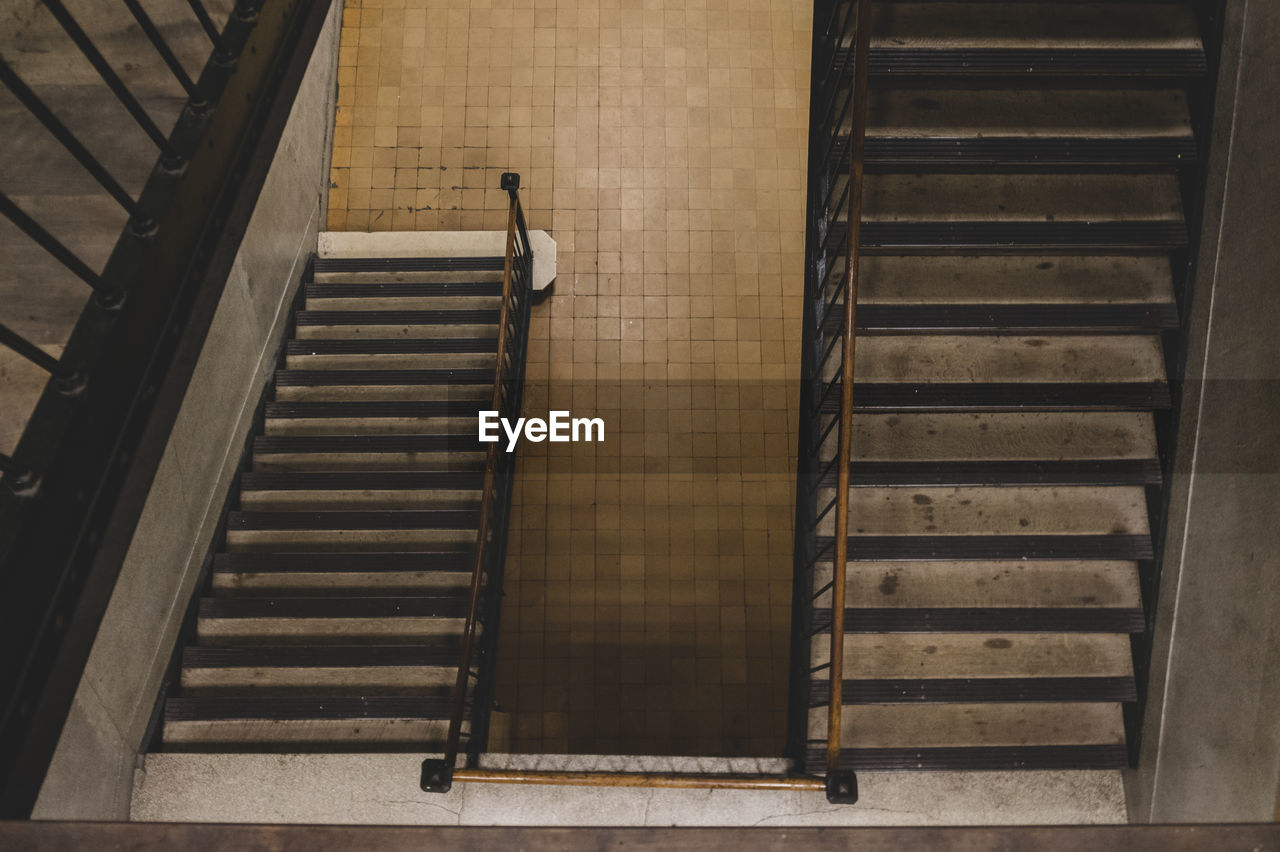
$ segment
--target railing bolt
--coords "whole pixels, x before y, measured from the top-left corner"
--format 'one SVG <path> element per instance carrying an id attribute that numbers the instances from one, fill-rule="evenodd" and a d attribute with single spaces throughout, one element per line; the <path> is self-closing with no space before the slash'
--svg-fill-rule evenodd
<path id="1" fill-rule="evenodd" d="M 118 287 L 113 289 L 99 291 L 95 297 L 95 303 L 100 308 L 112 310 L 117 309 L 122 306 L 126 298 L 126 294 L 124 290 Z"/>
<path id="2" fill-rule="evenodd" d="M 69 373 L 55 378 L 54 383 L 59 393 L 65 396 L 74 396 L 80 394 L 87 385 L 87 380 L 83 373 L 78 371 L 74 371 Z"/>
<path id="3" fill-rule="evenodd" d="M 26 498 L 35 496 L 39 489 L 42 478 L 33 471 L 28 470 L 10 478 L 9 483 L 10 490 L 17 496 Z"/>

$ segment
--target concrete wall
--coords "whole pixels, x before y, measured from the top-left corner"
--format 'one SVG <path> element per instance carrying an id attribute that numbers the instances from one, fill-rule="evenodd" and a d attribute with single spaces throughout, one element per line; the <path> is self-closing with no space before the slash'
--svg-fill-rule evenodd
<path id="1" fill-rule="evenodd" d="M 340 2 L 336 2 L 317 47 L 235 264 L 92 653 L 34 812 L 38 819 L 127 819 L 134 768 L 177 633 L 218 520 L 226 491 L 237 467 L 255 409 L 285 327 L 291 299 L 323 221 L 335 99 Z"/>
<path id="2" fill-rule="evenodd" d="M 1172 511 L 1157 619 L 1156 645 L 1140 767 L 1126 778 L 1130 815 L 1134 821 L 1269 821 L 1275 817 L 1280 779 L 1280 525 L 1276 512 L 1280 481 L 1280 299 L 1275 285 L 1280 262 L 1280 166 L 1275 147 L 1280 137 L 1280 5 L 1270 0 L 1229 0 L 1211 154 L 1210 184 L 1193 316 L 1177 473 L 1172 483 Z"/>

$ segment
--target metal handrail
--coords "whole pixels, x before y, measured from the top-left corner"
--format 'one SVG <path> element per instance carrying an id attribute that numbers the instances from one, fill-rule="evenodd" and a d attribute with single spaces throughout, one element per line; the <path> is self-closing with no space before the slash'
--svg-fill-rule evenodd
<path id="1" fill-rule="evenodd" d="M 827 769 L 829 777 L 838 772 L 841 741 L 846 582 L 848 546 L 850 469 L 852 460 L 852 424 L 856 333 L 855 329 L 864 164 L 863 160 L 868 109 L 867 87 L 871 0 L 858 0 L 853 87 L 854 112 L 849 145 L 849 211 L 847 216 L 848 236 L 845 252 L 846 273 L 844 322 L 841 331 L 843 340 L 839 438 L 837 474 L 837 501 L 835 525 L 836 546 L 833 561 L 830 688 L 828 714 Z"/>
<path id="2" fill-rule="evenodd" d="M 867 86 L 872 0 L 835 0 L 826 18 L 832 25 L 815 34 L 811 83 L 810 142 L 801 414 L 796 515 L 796 557 L 793 605 L 791 712 L 788 752 L 794 759 L 807 760 L 810 680 L 820 672 L 829 678 L 824 759 L 828 799 L 844 803 L 857 800 L 855 773 L 841 767 L 846 582 L 848 557 L 850 466 L 852 461 L 855 330 L 863 180 L 863 158 L 868 106 Z M 814 666 L 811 659 L 812 641 L 825 630 L 829 635 L 828 662 Z M 830 594 L 830 619 L 819 626 L 813 622 L 817 598 Z M 818 487 L 835 469 L 835 497 L 819 502 Z M 830 561 L 832 577 L 815 592 L 815 568 Z M 819 549 L 817 545 L 820 528 L 830 526 L 830 541 Z M 832 430 L 838 433 L 833 457 L 824 457 Z M 840 43 L 852 45 L 852 63 L 849 51 L 831 49 Z M 827 322 L 839 307 L 841 315 L 839 324 Z M 836 410 L 829 413 L 826 402 L 838 398 Z M 846 228 L 843 242 L 836 237 L 840 227 Z M 842 152 L 840 163 L 831 153 Z"/>
<path id="3" fill-rule="evenodd" d="M 496 443 L 491 443 L 487 451 L 471 581 L 443 758 L 424 760 L 422 784 L 424 790 L 448 790 L 460 751 L 470 680 L 477 680 L 475 694 L 484 696 L 483 679 L 473 668 L 477 628 L 483 622 L 489 653 L 480 655 L 482 663 L 491 662 L 501 568 L 505 555 L 506 526 L 513 458 Z M 497 351 L 491 407 L 502 415 L 518 415 L 521 402 L 532 280 L 532 252 L 518 192 L 520 179 L 517 173 L 504 173 L 501 186 L 509 197 L 501 305 L 498 324 Z M 488 709 L 473 701 L 473 716 L 483 716 Z M 477 744 L 477 721 L 473 717 L 471 742 Z M 487 603 L 490 617 L 482 620 L 482 611 Z M 471 748 L 473 758 L 479 749 Z"/>

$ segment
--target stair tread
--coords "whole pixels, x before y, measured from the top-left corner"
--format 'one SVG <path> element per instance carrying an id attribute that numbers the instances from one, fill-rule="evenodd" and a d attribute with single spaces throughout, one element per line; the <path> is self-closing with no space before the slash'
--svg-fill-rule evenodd
<path id="1" fill-rule="evenodd" d="M 850 485 L 857 487 L 897 486 L 902 487 L 959 486 L 989 485 L 996 486 L 1051 485 L 1158 485 L 1163 480 L 1159 462 L 1154 459 L 1043 460 L 1024 459 L 1012 461 L 970 460 L 956 461 L 860 461 L 851 463 Z M 821 479 L 821 486 L 834 488 L 837 474 L 832 470 Z"/>
<path id="2" fill-rule="evenodd" d="M 1179 186 L 1175 175 L 1029 174 L 1006 175 L 934 174 L 868 174 L 863 185 L 862 214 L 864 224 L 927 222 L 984 223 L 1033 222 L 1047 223 L 1182 222 L 1182 208 Z"/>
<path id="3" fill-rule="evenodd" d="M 385 597 L 358 596 L 348 597 L 256 597 L 234 598 L 224 597 L 202 598 L 199 605 L 199 615 L 202 621 L 206 619 L 270 619 L 280 621 L 296 619 L 382 619 L 461 618 L 466 614 L 465 594 L 439 594 L 434 596 L 420 595 L 414 596 L 400 595 Z"/>
<path id="4" fill-rule="evenodd" d="M 854 375 L 857 383 L 870 382 L 905 384 L 917 382 L 956 383 L 1006 383 L 1165 382 L 1163 353 L 1158 335 L 953 335 L 940 334 L 924 336 L 902 335 L 871 336 L 859 342 Z"/>
<path id="5" fill-rule="evenodd" d="M 923 332 L 932 333 L 989 332 L 993 330 L 1034 331 L 1045 333 L 1077 333 L 1125 332 L 1176 328 L 1179 323 L 1177 308 L 1171 304 L 1085 304 L 1075 305 L 1053 304 L 873 304 L 859 305 L 856 316 L 857 329 L 870 334 Z M 843 316 L 836 310 L 824 319 L 824 327 L 829 333 L 843 326 Z"/>
<path id="6" fill-rule="evenodd" d="M 848 545 L 849 559 L 884 560 L 891 559 L 914 560 L 966 559 L 974 560 L 1060 559 L 1151 560 L 1155 554 L 1148 534 L 1105 533 L 997 535 L 960 534 L 944 535 L 932 533 L 925 535 L 886 535 L 850 534 Z M 817 549 L 828 553 L 818 560 L 830 562 L 829 548 L 831 536 L 817 536 Z"/>
<path id="7" fill-rule="evenodd" d="M 1102 2 L 1087 3 L 1032 2 L 956 3 L 954 2 L 903 2 L 877 5 L 873 14 L 872 46 L 883 50 L 916 48 L 971 47 L 994 49 L 1062 48 L 1201 51 L 1197 22 L 1188 4 L 1162 5 L 1160 14 L 1153 14 L 1150 3 Z"/>
<path id="8" fill-rule="evenodd" d="M 478 525 L 479 512 L 475 510 L 442 509 L 424 510 L 377 509 L 364 511 L 344 510 L 312 511 L 272 511 L 268 510 L 234 511 L 228 514 L 227 527 L 229 531 L 288 530 L 318 530 L 322 531 L 355 530 L 471 529 Z"/>
<path id="9" fill-rule="evenodd" d="M 1087 167 L 1091 169 L 1116 171 L 1139 167 L 1175 167 L 1194 162 L 1199 154 L 1195 139 L 1178 136 L 1053 136 L 1023 137 L 1007 135 L 986 136 L 941 133 L 931 137 L 885 134 L 873 136 L 865 140 L 863 158 L 869 174 L 898 170 L 909 171 L 999 169 L 1044 170 L 1051 168 Z M 833 143 L 826 161 L 842 173 L 848 172 L 847 138 Z"/>
<path id="10" fill-rule="evenodd" d="M 483 475 L 477 472 L 437 471 L 397 471 L 337 472 L 322 471 L 318 472 L 289 472 L 241 473 L 241 491 L 347 490 L 479 490 L 483 483 Z"/>
<path id="11" fill-rule="evenodd" d="M 385 354 L 418 354 L 491 353 L 496 352 L 496 338 L 479 338 L 450 337 L 446 338 L 377 339 L 373 338 L 351 339 L 309 338 L 301 340 L 292 340 L 287 343 L 286 354 L 291 355 Z"/>
<path id="12" fill-rule="evenodd" d="M 474 559 L 473 549 L 463 549 L 432 551 L 361 553 L 260 553 L 256 554 L 216 553 L 213 562 L 213 574 L 256 573 L 344 573 L 409 572 L 420 571 L 470 573 Z"/>
<path id="13" fill-rule="evenodd" d="M 305 284 L 304 291 L 306 298 L 340 299 L 379 298 L 446 298 L 469 297 L 500 297 L 503 285 L 502 281 L 437 283 L 431 282 L 382 282 L 340 283 L 326 282 Z"/>
<path id="14" fill-rule="evenodd" d="M 838 759 L 838 768 L 860 771 L 996 771 L 1021 770 L 1115 770 L 1129 767 L 1127 747 L 1122 743 L 1102 744 L 1010 746 L 842 748 Z M 806 755 L 807 765 L 815 771 L 823 771 L 826 765 L 826 749 L 822 747 L 809 749 Z"/>
<path id="15" fill-rule="evenodd" d="M 298 310 L 294 315 L 296 326 L 309 326 L 351 325 L 355 326 L 402 325 L 457 325 L 462 326 L 485 325 L 496 325 L 499 320 L 499 311 L 495 309 L 437 309 L 433 310 Z"/>
<path id="16" fill-rule="evenodd" d="M 1148 535 L 1145 489 L 1137 486 L 1015 486 L 999 488 L 967 487 L 861 487 L 849 492 L 849 536 L 982 536 L 1015 537 L 1022 535 Z M 827 535 L 833 524 L 830 514 L 816 527 L 820 534 Z"/>
<path id="17" fill-rule="evenodd" d="M 1145 140 L 1176 139 L 1194 141 L 1185 94 L 1181 90 L 1067 89 L 893 89 L 874 89 L 869 96 L 867 140 L 924 141 L 942 139 L 1002 138 L 1024 140 Z"/>
<path id="18" fill-rule="evenodd" d="M 445 689 L 424 690 L 422 695 L 350 697 L 345 696 L 323 697 L 279 697 L 226 696 L 172 697 L 165 702 L 165 722 L 257 719 L 281 721 L 367 719 L 448 719 L 451 690 Z"/>
<path id="19" fill-rule="evenodd" d="M 477 412 L 490 406 L 490 401 L 456 400 L 434 401 L 328 401 L 268 402 L 263 410 L 267 419 L 300 418 L 389 418 L 422 419 L 436 417 L 475 417 Z"/>
<path id="20" fill-rule="evenodd" d="M 1141 612 L 1141 604 L 1136 563 L 1124 561 L 940 561 L 902 562 L 855 561 L 848 564 L 845 605 L 869 611 L 882 608 L 999 609 L 1003 608 L 1054 609 L 1121 609 Z M 829 567 L 815 582 L 825 584 L 830 578 Z M 818 605 L 830 607 L 829 593 Z"/>
<path id="21" fill-rule="evenodd" d="M 413 369 L 395 370 L 331 369 L 277 370 L 275 374 L 276 387 L 339 386 L 357 385 L 364 386 L 395 385 L 462 384 L 493 384 L 494 372 L 492 368 L 442 368 L 438 369 Z"/>
<path id="22" fill-rule="evenodd" d="M 907 77 L 948 78 L 957 76 L 1010 77 L 1023 86 L 1028 77 L 1072 77 L 1133 79 L 1138 78 L 1194 78 L 1207 73 L 1206 57 L 1201 47 L 1136 45 L 1106 47 L 1064 44 L 1037 46 L 1014 44 L 1003 47 L 993 47 L 972 43 L 893 45 L 873 42 L 868 59 L 869 73 L 873 78 Z"/>
<path id="23" fill-rule="evenodd" d="M 941 703 L 1061 701 L 1095 702 L 1136 701 L 1136 686 L 1132 677 L 1115 676 L 1063 677 L 1013 677 L 978 678 L 846 678 L 843 682 L 843 705 Z M 826 680 L 812 683 L 809 696 L 810 706 L 828 705 L 830 697 L 830 684 Z"/>
<path id="24" fill-rule="evenodd" d="M 481 443 L 475 434 L 440 433 L 421 435 L 265 435 L 254 438 L 254 454 L 315 453 L 398 453 L 463 451 L 474 452 L 487 450 L 487 445 Z"/>
<path id="25" fill-rule="evenodd" d="M 1164 381 L 1086 382 L 955 382 L 859 381 L 856 386 L 853 404 L 855 411 L 1008 411 L 1031 410 L 1108 411 L 1146 411 L 1166 409 L 1171 405 L 1168 386 Z M 822 403 L 822 411 L 831 412 L 839 410 L 841 389 L 837 387 Z"/>
<path id="26" fill-rule="evenodd" d="M 203 668 L 294 667 L 317 668 L 393 666 L 457 666 L 461 642 L 455 637 L 443 637 L 432 641 L 426 640 L 413 644 L 308 646 L 304 645 L 220 646 L 189 646 L 183 650 L 182 669 Z"/>
<path id="27" fill-rule="evenodd" d="M 852 457 L 855 468 L 868 462 L 913 464 L 922 462 L 1023 461 L 1039 464 L 1048 461 L 1149 461 L 1158 456 L 1152 415 L 1134 412 L 995 412 L 991 413 L 953 413 L 855 414 L 853 420 Z M 855 387 L 855 401 L 861 388 Z"/>
<path id="28" fill-rule="evenodd" d="M 880 255 L 860 259 L 858 306 L 927 304 L 932 305 L 1099 305 L 1106 304 L 1141 305 L 1174 304 L 1170 263 L 1165 257 L 1121 256 L 1005 256 L 997 255 L 958 257 Z"/>
<path id="29" fill-rule="evenodd" d="M 1190 238 L 1182 220 L 1159 220 L 1093 221 L 954 221 L 864 222 L 860 234 L 862 249 L 867 255 L 915 252 L 1058 252 L 1069 250 L 1093 253 L 1108 251 L 1145 253 L 1187 247 Z M 824 248 L 829 255 L 842 253 L 848 230 L 838 226 L 832 229 Z"/>
<path id="30" fill-rule="evenodd" d="M 456 271 L 460 270 L 503 271 L 506 260 L 502 255 L 472 257 L 332 257 L 320 256 L 315 258 L 313 268 L 316 273 L 356 272 L 433 271 Z"/>
<path id="31" fill-rule="evenodd" d="M 850 705 L 842 713 L 841 743 L 849 743 L 856 749 L 901 748 L 912 749 L 945 748 L 1112 745 L 1125 744 L 1120 703 L 1064 702 Z M 825 707 L 810 710 L 810 733 L 826 730 Z"/>
<path id="32" fill-rule="evenodd" d="M 844 641 L 844 677 L 849 680 L 876 679 L 1057 678 L 1132 678 L 1134 672 L 1128 635 L 1111 633 L 990 633 L 985 632 L 939 633 L 847 634 Z M 816 666 L 830 662 L 828 642 L 813 643 L 811 663 Z"/>

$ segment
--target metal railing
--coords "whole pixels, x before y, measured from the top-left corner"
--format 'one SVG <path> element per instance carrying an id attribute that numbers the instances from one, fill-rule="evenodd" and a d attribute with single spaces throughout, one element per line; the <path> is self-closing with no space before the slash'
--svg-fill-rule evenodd
<path id="1" fill-rule="evenodd" d="M 331 0 L 238 0 L 228 15 L 211 14 L 202 0 L 170 1 L 161 27 L 139 0 L 125 0 L 80 19 L 60 0 L 42 0 L 32 17 L 62 41 L 51 53 L 88 63 L 102 101 L 115 101 L 153 148 L 126 152 L 154 165 L 139 189 L 92 152 L 102 144 L 103 129 L 77 133 L 51 101 L 59 89 L 24 80 L 22 65 L 0 56 L 0 83 L 123 211 L 126 221 L 104 266 L 96 270 L 54 233 L 85 225 L 46 221 L 21 197 L 0 186 L 0 213 L 26 237 L 52 273 L 74 275 L 92 290 L 59 356 L 52 355 L 14 325 L 25 318 L 0 316 L 0 344 L 50 374 L 12 452 L 0 457 L 0 687 L 0 818 L 26 818 L 33 806 L 228 275 L 329 7 Z M 104 27 L 118 43 L 121 33 L 141 33 L 128 44 L 132 68 L 159 58 L 184 96 L 176 113 L 162 118 L 124 80 L 98 43 Z M 164 34 L 166 27 L 189 26 L 202 43 L 197 55 L 181 51 Z M 117 220 L 102 225 L 112 235 L 120 228 Z M 23 285 L 39 289 L 39 277 Z M 203 69 L 193 78 L 188 65 Z"/>
<path id="2" fill-rule="evenodd" d="M 516 457 L 497 442 L 489 444 L 485 463 L 477 537 L 457 674 L 443 759 L 424 760 L 421 785 L 425 791 L 445 792 L 450 788 L 464 736 L 466 740 L 466 766 L 475 768 L 487 742 L 503 574 Z M 519 193 L 520 175 L 504 172 L 500 185 L 509 195 L 505 257 L 491 410 L 513 422 L 520 416 L 527 354 L 532 286 L 533 255 Z"/>
<path id="3" fill-rule="evenodd" d="M 871 20 L 871 0 L 836 0 L 816 7 L 812 60 L 804 306 L 798 464 L 788 756 L 807 768 L 820 761 L 810 748 L 821 745 L 829 800 L 857 800 L 856 777 L 850 768 L 841 766 L 846 583 L 848 552 L 850 467 L 852 458 L 855 327 L 863 179 L 863 153 L 867 120 L 867 83 Z M 809 713 L 816 706 L 814 683 L 826 680 L 826 737 L 809 737 Z M 825 631 L 829 640 L 827 663 L 814 664 L 813 642 Z M 829 600 L 829 617 L 819 615 L 822 600 Z"/>

